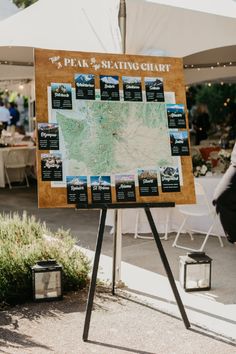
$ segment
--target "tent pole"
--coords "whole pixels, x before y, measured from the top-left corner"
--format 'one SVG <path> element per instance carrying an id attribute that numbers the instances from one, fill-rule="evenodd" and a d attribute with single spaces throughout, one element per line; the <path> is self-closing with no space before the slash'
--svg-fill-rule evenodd
<path id="1" fill-rule="evenodd" d="M 113 255 L 114 259 L 113 260 L 113 281 L 112 290 L 113 296 L 115 293 L 115 285 L 117 285 L 122 284 L 121 279 L 121 271 L 122 249 L 122 223 L 121 219 L 122 217 L 121 210 L 115 210 L 114 213 L 115 213 L 114 226 L 114 249 L 115 251 Z M 126 36 L 126 1 L 124 0 L 120 0 L 119 13 L 118 17 L 122 43 L 122 53 L 125 54 L 126 48 L 125 49 L 126 40 L 125 42 Z"/>
<path id="2" fill-rule="evenodd" d="M 126 51 L 126 1 L 124 0 L 120 0 L 119 15 L 119 25 L 121 34 L 122 44 L 122 51 L 124 55 Z"/>

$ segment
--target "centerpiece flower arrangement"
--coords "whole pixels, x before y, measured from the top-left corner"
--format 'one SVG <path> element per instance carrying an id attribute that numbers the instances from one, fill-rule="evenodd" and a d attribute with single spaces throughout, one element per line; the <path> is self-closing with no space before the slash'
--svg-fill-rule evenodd
<path id="1" fill-rule="evenodd" d="M 212 175 L 212 164 L 210 160 L 205 161 L 200 153 L 200 151 L 198 154 L 194 154 L 192 157 L 193 171 L 194 176 L 197 177 L 201 176 Z"/>
<path id="2" fill-rule="evenodd" d="M 228 168 L 230 164 L 231 158 L 231 151 L 225 150 L 226 149 L 221 149 L 218 154 L 220 160 L 223 165 L 224 169 L 223 173 L 224 172 L 228 169 Z"/>

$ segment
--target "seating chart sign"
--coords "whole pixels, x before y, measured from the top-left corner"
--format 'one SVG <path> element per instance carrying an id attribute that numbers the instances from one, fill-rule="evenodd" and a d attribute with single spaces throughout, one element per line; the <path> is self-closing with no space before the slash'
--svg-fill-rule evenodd
<path id="1" fill-rule="evenodd" d="M 194 203 L 195 199 L 192 166 L 189 148 L 189 134 L 188 129 L 182 59 L 173 58 L 74 52 L 35 49 L 36 91 L 36 106 L 38 145 L 37 155 L 38 175 L 39 207 L 73 207 L 77 204 L 132 203 L 150 203 L 157 202 Z"/>

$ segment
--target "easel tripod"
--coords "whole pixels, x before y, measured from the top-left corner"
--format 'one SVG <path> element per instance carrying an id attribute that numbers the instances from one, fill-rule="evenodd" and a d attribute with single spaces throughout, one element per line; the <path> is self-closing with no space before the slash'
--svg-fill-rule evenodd
<path id="1" fill-rule="evenodd" d="M 81 204 L 76 207 L 79 209 L 101 209 L 101 212 L 98 233 L 94 260 L 92 273 L 88 297 L 84 327 L 83 336 L 83 340 L 87 342 L 89 331 L 90 323 L 94 297 L 96 286 L 97 275 L 103 239 L 105 226 L 105 222 L 108 209 L 139 208 L 144 208 L 147 218 L 155 240 L 160 256 L 168 278 L 171 287 L 181 314 L 182 319 L 187 330 L 190 326 L 190 324 L 177 288 L 175 282 L 169 263 L 159 237 L 150 209 L 151 207 L 153 208 L 174 207 L 175 203 L 144 203 L 140 204 L 130 203 L 125 204 L 97 204 L 81 205 Z M 112 291 L 113 296 L 115 293 L 115 257 L 114 255 L 113 264 Z M 116 243 L 114 239 L 114 254 L 115 252 Z M 114 232 L 116 238 L 116 233 Z"/>

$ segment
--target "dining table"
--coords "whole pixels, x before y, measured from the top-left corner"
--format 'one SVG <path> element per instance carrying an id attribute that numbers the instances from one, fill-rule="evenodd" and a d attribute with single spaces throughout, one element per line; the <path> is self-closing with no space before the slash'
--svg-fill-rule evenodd
<path id="1" fill-rule="evenodd" d="M 10 151 L 15 150 L 20 151 L 24 158 L 24 159 L 26 166 L 31 167 L 35 166 L 36 156 L 36 147 L 31 144 L 24 143 L 26 144 L 20 144 L 16 146 L 14 146 L 0 147 L 0 188 L 5 188 L 6 184 L 5 168 L 4 165 L 7 157 Z M 8 172 L 11 181 L 13 182 L 20 181 L 22 177 L 22 168 L 11 168 Z"/>

